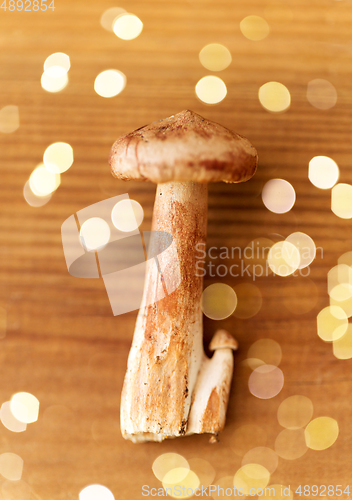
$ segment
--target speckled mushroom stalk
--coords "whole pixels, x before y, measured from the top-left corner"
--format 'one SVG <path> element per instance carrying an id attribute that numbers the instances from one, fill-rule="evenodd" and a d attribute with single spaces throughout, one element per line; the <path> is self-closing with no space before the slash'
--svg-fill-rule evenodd
<path id="1" fill-rule="evenodd" d="M 165 231 L 173 236 L 173 241 L 177 254 L 171 253 L 169 261 L 167 255 L 158 257 L 164 273 L 160 274 L 154 261 L 149 264 L 146 276 L 144 294 L 136 326 L 121 398 L 121 427 L 124 437 L 136 442 L 150 440 L 161 441 L 166 438 L 184 435 L 186 431 L 191 398 L 203 357 L 203 333 L 201 304 L 202 278 L 196 275 L 195 246 L 199 242 L 204 243 L 206 236 L 207 214 L 207 185 L 193 182 L 169 182 L 158 185 L 157 189 L 153 216 L 152 231 Z M 163 292 L 164 284 L 178 278 L 178 272 L 180 278 L 178 287 L 173 293 L 150 305 L 154 297 L 159 297 Z"/>
<path id="2" fill-rule="evenodd" d="M 197 243 L 205 243 L 207 219 L 207 182 L 241 182 L 249 179 L 256 171 L 257 153 L 248 140 L 213 122 L 206 120 L 192 111 L 184 111 L 175 115 L 137 130 L 116 141 L 111 151 L 110 163 L 113 176 L 123 180 L 150 180 L 158 184 L 153 217 L 152 230 L 157 232 L 152 244 L 158 246 L 163 231 L 173 235 L 172 249 L 165 251 L 160 255 L 162 274 L 154 261 L 149 261 L 141 307 L 138 315 L 121 398 L 121 429 L 124 437 L 135 442 L 158 441 L 191 433 L 209 432 L 216 435 L 224 424 L 232 371 L 229 334 L 220 336 L 226 347 L 214 339 L 216 352 L 210 360 L 204 355 L 201 298 L 203 286 L 202 279 L 196 271 L 195 251 Z"/>

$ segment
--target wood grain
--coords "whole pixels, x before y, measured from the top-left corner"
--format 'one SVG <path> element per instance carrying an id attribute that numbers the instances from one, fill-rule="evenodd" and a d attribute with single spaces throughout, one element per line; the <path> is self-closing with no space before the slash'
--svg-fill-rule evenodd
<path id="1" fill-rule="evenodd" d="M 229 0 L 136 1 L 120 5 L 141 17 L 145 27 L 140 37 L 127 43 L 100 27 L 100 15 L 114 3 L 57 0 L 55 13 L 0 12 L 0 107 L 10 104 L 19 106 L 20 128 L 12 134 L 0 134 L 1 168 L 0 197 L 0 305 L 7 310 L 7 334 L 0 342 L 0 403 L 8 401 L 15 392 L 28 391 L 40 399 L 40 419 L 18 435 L 0 427 L 0 452 L 15 452 L 24 459 L 23 481 L 31 487 L 31 498 L 44 500 L 76 498 L 83 487 L 93 483 L 106 485 L 121 500 L 142 498 L 141 485 L 160 486 L 151 469 L 154 458 L 170 450 L 190 458 L 198 456 L 210 461 L 216 470 L 216 479 L 235 473 L 242 461 L 232 448 L 232 433 L 241 426 L 252 422 L 264 428 L 268 436 L 267 445 L 272 448 L 280 428 L 276 416 L 280 401 L 293 394 L 304 394 L 314 403 L 314 417 L 326 415 L 337 419 L 341 433 L 335 445 L 322 452 L 309 451 L 296 461 L 281 460 L 270 482 L 288 484 L 295 488 L 300 484 L 347 484 L 351 476 L 351 361 L 336 360 L 329 345 L 317 338 L 316 314 L 327 305 L 326 276 L 341 254 L 351 249 L 350 221 L 337 218 L 330 210 L 330 190 L 318 190 L 307 180 L 308 162 L 315 155 L 330 155 L 340 166 L 340 182 L 352 182 L 351 115 L 352 98 L 351 87 L 352 52 L 351 37 L 352 8 L 349 1 L 301 0 L 284 2 L 292 12 L 291 21 L 269 20 L 271 34 L 261 42 L 248 41 L 240 32 L 239 22 L 250 14 L 265 16 L 268 2 Z M 218 326 L 235 334 L 239 344 L 226 428 L 218 445 L 209 445 L 207 436 L 194 436 L 157 444 L 135 445 L 122 439 L 119 429 L 119 398 L 137 312 L 113 317 L 102 280 L 72 278 L 67 271 L 61 241 L 61 223 L 74 212 L 113 195 L 127 193 L 142 204 L 145 214 L 142 230 L 150 227 L 155 188 L 154 184 L 116 181 L 110 176 L 107 161 L 111 146 L 118 136 L 184 109 L 191 109 L 249 138 L 259 152 L 259 167 L 255 178 L 243 185 L 213 184 L 209 190 L 208 246 L 245 247 L 252 239 L 277 233 L 285 237 L 295 230 L 307 232 L 324 252 L 311 266 L 310 277 L 317 286 L 317 305 L 304 315 L 294 314 L 306 299 L 304 279 L 272 277 L 260 278 L 255 282 L 262 294 L 263 307 L 255 317 L 244 321 L 233 316 L 219 323 L 205 318 L 204 333 L 206 345 Z M 40 162 L 46 146 L 55 141 L 67 141 L 74 149 L 75 161 L 49 203 L 40 209 L 28 206 L 23 197 L 23 187 L 34 167 Z M 279 341 L 284 355 L 280 366 L 286 379 L 283 390 L 274 399 L 259 400 L 248 392 L 248 371 L 239 366 L 251 344 L 262 337 Z M 219 75 L 227 84 L 228 96 L 216 106 L 205 105 L 195 97 L 194 86 L 200 78 L 210 73 L 201 66 L 198 56 L 201 47 L 210 42 L 224 43 L 232 53 L 233 63 Z M 293 184 L 298 198 L 292 211 L 280 216 L 265 209 L 260 196 L 264 183 L 275 176 L 286 179 Z M 39 86 L 45 58 L 56 50 L 66 52 L 72 60 L 68 87 L 61 93 L 49 94 Z M 293 101 L 288 112 L 273 115 L 262 108 L 257 97 L 259 86 L 269 81 L 279 81 L 288 87 Z M 94 93 L 93 82 L 99 71 L 116 67 L 127 75 L 127 88 L 114 99 L 103 99 Z M 328 79 L 338 90 L 337 106 L 325 112 L 314 108 L 306 99 L 307 83 L 316 78 Z M 3 477 L 1 486 L 3 499 L 23 500 L 18 492 L 11 495 Z M 251 279 L 226 277 L 220 280 L 232 286 Z M 214 282 L 214 278 L 206 277 L 205 286 Z"/>

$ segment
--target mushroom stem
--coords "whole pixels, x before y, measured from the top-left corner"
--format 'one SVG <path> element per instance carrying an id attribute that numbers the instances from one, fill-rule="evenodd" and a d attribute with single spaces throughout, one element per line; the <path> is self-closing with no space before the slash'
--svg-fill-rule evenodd
<path id="1" fill-rule="evenodd" d="M 173 243 L 170 248 L 158 256 L 160 267 L 151 259 L 148 264 L 143 298 L 136 325 L 121 397 L 121 427 L 123 436 L 135 442 L 152 441 L 161 441 L 168 437 L 177 437 L 186 433 L 191 400 L 197 377 L 204 356 L 201 299 L 203 284 L 201 273 L 196 272 L 195 250 L 198 243 L 205 244 L 207 220 L 207 183 L 186 182 L 167 182 L 158 185 L 153 216 L 152 230 L 157 232 L 152 245 L 161 244 L 162 232 L 166 232 L 172 235 Z"/>

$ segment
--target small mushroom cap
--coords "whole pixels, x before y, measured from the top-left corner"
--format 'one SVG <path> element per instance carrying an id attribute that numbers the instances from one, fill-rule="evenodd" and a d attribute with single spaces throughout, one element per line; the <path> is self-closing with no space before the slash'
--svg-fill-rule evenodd
<path id="1" fill-rule="evenodd" d="M 230 334 L 225 330 L 217 330 L 211 341 L 209 345 L 209 349 L 210 351 L 214 351 L 218 349 L 229 348 L 233 350 L 237 350 L 238 348 L 238 343 L 231 334 Z"/>
<path id="2" fill-rule="evenodd" d="M 214 182 L 221 181 L 235 183 L 246 181 L 255 174 L 257 163 L 257 152 L 247 139 L 214 122 L 210 121 L 191 111 L 186 110 L 163 120 L 157 121 L 138 129 L 119 139 L 114 143 L 110 155 L 109 162 L 113 176 L 122 180 L 149 180 L 156 183 L 175 181 Z"/>

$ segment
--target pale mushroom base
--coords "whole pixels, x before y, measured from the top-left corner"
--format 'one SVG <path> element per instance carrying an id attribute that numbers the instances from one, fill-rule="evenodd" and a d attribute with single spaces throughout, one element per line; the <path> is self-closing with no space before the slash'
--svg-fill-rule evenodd
<path id="1" fill-rule="evenodd" d="M 204 354 L 201 300 L 203 288 L 202 273 L 196 273 L 195 247 L 199 243 L 205 243 L 207 218 L 207 185 L 193 182 L 170 182 L 158 185 L 154 209 L 152 229 L 155 233 L 152 255 L 158 255 L 159 265 L 149 260 L 141 308 L 138 315 L 121 398 L 121 430 L 124 437 L 134 442 L 157 441 L 193 433 L 207 432 L 216 434 L 223 428 L 233 367 L 232 350 L 216 345 L 218 350 L 210 360 Z M 173 236 L 172 244 L 165 252 L 159 253 L 165 232 Z"/>
<path id="2" fill-rule="evenodd" d="M 197 378 L 193 394 L 192 401 L 188 418 L 180 432 L 175 432 L 171 433 L 159 428 L 157 432 L 139 432 L 133 433 L 123 432 L 123 437 L 135 443 L 141 443 L 150 441 L 161 442 L 166 439 L 175 438 L 181 436 L 189 436 L 193 434 L 211 434 L 217 436 L 223 429 L 225 425 L 226 413 L 229 397 L 234 365 L 233 355 L 232 350 L 237 350 L 237 343 L 227 331 L 223 330 L 218 330 L 214 336 L 210 345 L 210 349 L 216 351 L 210 360 L 204 353 L 202 363 Z M 144 425 L 149 426 L 148 416 Z M 138 425 L 143 425 L 139 420 Z"/>

